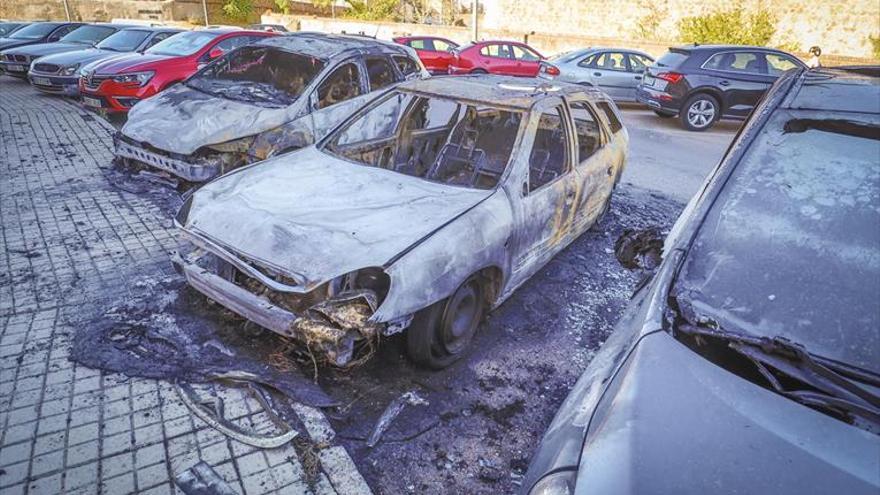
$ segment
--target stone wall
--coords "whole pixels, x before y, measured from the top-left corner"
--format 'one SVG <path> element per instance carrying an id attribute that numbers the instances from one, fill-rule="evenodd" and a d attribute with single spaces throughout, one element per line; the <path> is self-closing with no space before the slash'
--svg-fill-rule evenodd
<path id="1" fill-rule="evenodd" d="M 640 37 L 640 25 L 654 28 L 654 39 L 675 40 L 678 34 L 677 25 L 682 18 L 731 8 L 738 5 L 748 12 L 763 8 L 770 10 L 777 17 L 777 29 L 772 45 L 796 46 L 798 51 L 805 51 L 816 44 L 823 48 L 823 53 L 859 57 L 870 57 L 872 52 L 869 35 L 880 36 L 880 0 L 702 0 L 698 2 L 691 0 L 554 0 L 545 1 L 513 0 L 481 0 L 484 9 L 483 26 L 488 29 L 506 29 L 524 32 L 552 33 L 568 35 L 582 35 L 601 38 L 636 39 Z M 648 21 L 653 18 L 659 21 L 655 24 Z"/>

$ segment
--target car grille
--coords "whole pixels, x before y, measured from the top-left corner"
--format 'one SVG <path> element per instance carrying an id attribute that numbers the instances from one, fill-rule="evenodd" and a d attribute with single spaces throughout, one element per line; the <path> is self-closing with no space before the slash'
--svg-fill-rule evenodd
<path id="1" fill-rule="evenodd" d="M 83 76 L 82 80 L 85 87 L 88 89 L 96 90 L 100 86 L 102 82 L 110 78 L 110 76 L 107 76 L 91 74 L 87 76 Z"/>
<path id="2" fill-rule="evenodd" d="M 25 55 L 18 55 L 8 54 L 6 55 L 5 56 L 5 60 L 11 62 L 20 62 L 27 63 L 29 58 Z"/>
<path id="3" fill-rule="evenodd" d="M 54 74 L 60 70 L 60 66 L 55 64 L 43 63 L 36 63 L 33 67 L 34 71 L 43 73 Z"/>

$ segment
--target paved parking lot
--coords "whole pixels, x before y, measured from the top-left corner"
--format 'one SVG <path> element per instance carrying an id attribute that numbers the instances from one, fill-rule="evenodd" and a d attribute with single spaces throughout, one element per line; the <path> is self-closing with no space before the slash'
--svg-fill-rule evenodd
<path id="1" fill-rule="evenodd" d="M 371 488 L 378 493 L 500 493 L 514 490 L 541 433 L 565 394 L 609 332 L 638 277 L 618 267 L 610 254 L 615 237 L 625 228 L 668 225 L 723 152 L 737 126 L 729 123 L 703 134 L 688 133 L 636 107 L 624 111 L 631 138 L 630 161 L 607 224 L 579 239 L 492 315 L 475 342 L 475 350 L 455 366 L 438 373 L 416 369 L 403 358 L 397 342 L 391 338 L 370 363 L 351 374 L 321 369 L 320 385 L 347 406 L 328 416 L 315 408 L 294 404 L 303 441 L 277 449 L 259 450 L 228 438 L 205 424 L 183 405 L 170 381 L 138 378 L 88 368 L 69 360 L 72 344 L 89 347 L 81 336 L 121 299 L 154 302 L 166 296 L 159 286 L 176 277 L 167 258 L 176 245 L 169 217 L 176 195 L 149 194 L 120 185 L 111 167 L 110 125 L 66 100 L 39 95 L 24 83 L 0 77 L 0 186 L 0 229 L 4 249 L 0 288 L 0 493 L 175 493 L 173 478 L 203 460 L 239 493 L 369 493 Z M 274 427 L 262 404 L 244 390 L 213 385 L 199 387 L 201 397 L 221 396 L 227 417 L 242 427 L 265 433 Z M 372 449 L 364 446 L 364 438 L 389 401 L 407 390 L 418 390 L 431 405 L 406 411 L 388 434 L 388 441 Z"/>
<path id="2" fill-rule="evenodd" d="M 108 296 L 141 290 L 126 275 L 136 268 L 159 275 L 171 273 L 167 255 L 175 246 L 169 218 L 151 200 L 112 186 L 105 175 L 111 163 L 110 126 L 66 100 L 39 95 L 26 84 L 0 77 L 0 188 L 0 229 L 3 245 L 0 274 L 0 490 L 3 494 L 36 493 L 174 493 L 173 477 L 203 460 L 240 493 L 365 493 L 369 490 L 344 449 L 334 443 L 333 433 L 320 411 L 302 406 L 297 408 L 304 426 L 303 439 L 322 445 L 317 473 L 309 479 L 293 445 L 261 451 L 227 438 L 198 419 L 181 403 L 170 383 L 89 369 L 68 360 L 71 341 L 82 313 L 105 302 Z M 226 416 L 245 428 L 264 431 L 272 425 L 258 402 L 241 390 L 212 387 L 201 391 L 206 395 L 219 394 L 225 399 Z"/>

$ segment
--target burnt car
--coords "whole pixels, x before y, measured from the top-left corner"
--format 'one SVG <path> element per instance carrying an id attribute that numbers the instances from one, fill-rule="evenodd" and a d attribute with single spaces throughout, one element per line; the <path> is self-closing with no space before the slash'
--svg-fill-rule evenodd
<path id="1" fill-rule="evenodd" d="M 628 136 L 611 101 L 599 91 L 575 85 L 531 86 L 517 78 L 485 75 L 408 81 L 386 92 L 357 111 L 318 144 L 233 171 L 201 187 L 187 199 L 176 218 L 183 246 L 174 260 L 192 287 L 229 309 L 270 330 L 300 341 L 338 366 L 350 362 L 356 350 L 378 337 L 406 330 L 407 354 L 416 362 L 435 369 L 447 366 L 462 356 L 485 313 L 499 304 L 558 252 L 603 217 L 626 159 Z"/>
<path id="2" fill-rule="evenodd" d="M 780 78 L 761 103 L 698 194 L 685 209 L 664 243 L 664 258 L 650 281 L 637 290 L 619 323 L 564 402 L 542 440 L 523 483 L 524 494 L 603 493 L 824 493 L 877 494 L 880 488 L 880 209 L 880 79 L 850 72 L 829 70 L 796 70 Z"/>
<path id="3" fill-rule="evenodd" d="M 173 180 L 202 182 L 242 165 L 313 144 L 369 98 L 370 93 L 411 78 L 426 77 L 426 72 L 411 49 L 396 44 L 358 37 L 309 33 L 270 38 L 235 50 L 202 69 L 184 82 L 140 103 L 130 111 L 128 121 L 114 140 L 117 157 L 136 167 L 143 167 L 166 175 Z"/>

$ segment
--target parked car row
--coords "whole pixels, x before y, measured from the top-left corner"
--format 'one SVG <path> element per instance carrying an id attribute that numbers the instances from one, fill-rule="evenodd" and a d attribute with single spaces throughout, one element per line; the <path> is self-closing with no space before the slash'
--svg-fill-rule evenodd
<path id="1" fill-rule="evenodd" d="M 465 353 L 482 319 L 558 253 L 603 217 L 626 164 L 628 136 L 612 97 L 642 101 L 663 116 L 679 115 L 686 127 L 701 131 L 722 117 L 752 117 L 669 233 L 659 267 L 650 271 L 616 328 L 557 413 L 531 462 L 522 490 L 529 495 L 605 492 L 876 493 L 880 488 L 880 307 L 880 82 L 864 71 L 805 70 L 799 60 L 781 51 L 747 47 L 676 47 L 657 60 L 631 50 L 598 47 L 548 59 L 518 42 L 482 42 L 449 49 L 449 57 L 432 59 L 431 72 L 468 73 L 458 78 L 429 77 L 425 52 L 441 45 L 414 37 L 387 43 L 364 37 L 302 33 L 280 36 L 264 31 L 211 29 L 173 34 L 150 47 L 95 59 L 79 69 L 83 102 L 108 110 L 131 111 L 114 144 L 119 164 L 186 185 L 208 182 L 189 192 L 174 220 L 182 239 L 172 261 L 194 289 L 250 321 L 297 341 L 340 367 L 350 363 L 367 340 L 404 331 L 410 359 L 435 370 L 451 365 Z"/>

